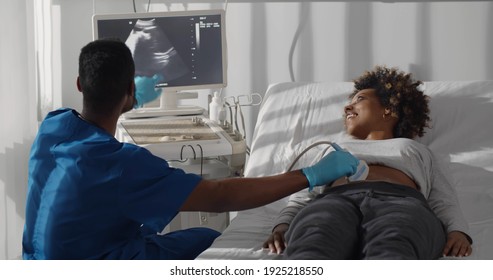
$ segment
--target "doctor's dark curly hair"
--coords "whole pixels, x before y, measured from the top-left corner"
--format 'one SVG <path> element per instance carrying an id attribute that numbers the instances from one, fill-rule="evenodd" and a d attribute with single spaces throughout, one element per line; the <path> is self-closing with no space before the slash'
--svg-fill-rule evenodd
<path id="1" fill-rule="evenodd" d="M 353 81 L 355 89 L 349 97 L 351 100 L 357 92 L 366 89 L 374 89 L 382 105 L 391 110 L 391 115 L 398 119 L 393 132 L 395 138 L 401 137 L 413 139 L 417 136 L 423 136 L 425 127 L 429 127 L 430 118 L 429 115 L 430 111 L 428 106 L 429 98 L 418 88 L 423 82 L 413 80 L 411 73 L 405 73 L 395 68 L 388 68 L 384 66 L 376 66 L 373 70 L 365 72 L 364 74 Z"/>

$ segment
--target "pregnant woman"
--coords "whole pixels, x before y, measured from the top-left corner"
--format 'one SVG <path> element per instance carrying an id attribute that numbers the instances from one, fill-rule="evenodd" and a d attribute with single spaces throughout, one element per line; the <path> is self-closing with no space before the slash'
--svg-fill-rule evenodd
<path id="1" fill-rule="evenodd" d="M 395 69 L 379 66 L 355 80 L 355 90 L 349 97 L 350 102 L 344 109 L 344 119 L 348 139 L 337 144 L 368 164 L 369 172 L 365 180 L 350 182 L 346 177 L 338 179 L 326 186 L 322 194 L 317 195 L 307 192 L 297 193 L 291 196 L 287 206 L 282 210 L 270 236 L 263 245 L 273 252 L 283 253 L 286 259 L 436 259 L 442 256 L 469 256 L 472 251 L 472 241 L 467 232 L 468 226 L 461 211 L 454 186 L 447 178 L 447 174 L 427 147 L 412 139 L 423 135 L 429 121 L 428 97 L 418 88 L 421 82 L 412 80 L 411 75 Z"/>

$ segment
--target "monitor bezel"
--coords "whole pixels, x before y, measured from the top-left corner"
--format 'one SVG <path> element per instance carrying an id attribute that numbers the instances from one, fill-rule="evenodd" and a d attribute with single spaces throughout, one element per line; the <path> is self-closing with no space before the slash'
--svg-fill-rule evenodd
<path id="1" fill-rule="evenodd" d="M 93 40 L 99 39 L 98 32 L 98 21 L 102 20 L 123 19 L 147 19 L 161 17 L 197 16 L 220 15 L 221 23 L 222 72 L 222 83 L 207 84 L 189 85 L 175 86 L 163 87 L 162 90 L 166 92 L 176 92 L 178 93 L 183 91 L 215 89 L 225 88 L 227 85 L 227 53 L 226 34 L 225 15 L 225 11 L 221 9 L 212 9 L 208 10 L 198 10 L 176 11 L 149 12 L 141 13 L 126 13 L 104 14 L 95 14 L 92 18 Z"/>

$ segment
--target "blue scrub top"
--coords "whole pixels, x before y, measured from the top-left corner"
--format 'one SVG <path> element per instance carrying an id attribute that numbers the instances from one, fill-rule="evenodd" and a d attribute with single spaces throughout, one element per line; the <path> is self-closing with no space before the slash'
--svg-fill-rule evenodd
<path id="1" fill-rule="evenodd" d="M 145 242 L 140 229 L 143 224 L 159 233 L 175 216 L 186 199 L 201 179 L 199 175 L 185 173 L 179 169 L 171 168 L 165 160 L 153 155 L 146 149 L 132 144 L 119 142 L 104 130 L 81 119 L 76 111 L 71 109 L 61 109 L 50 113 L 42 123 L 32 147 L 29 164 L 28 193 L 26 211 L 26 221 L 23 238 L 23 259 L 145 259 Z"/>

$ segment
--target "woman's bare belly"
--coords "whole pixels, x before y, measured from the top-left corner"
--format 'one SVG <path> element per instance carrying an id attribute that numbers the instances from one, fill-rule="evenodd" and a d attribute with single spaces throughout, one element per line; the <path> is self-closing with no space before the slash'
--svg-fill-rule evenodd
<path id="1" fill-rule="evenodd" d="M 369 173 L 365 181 L 382 181 L 408 186 L 415 189 L 419 190 L 419 189 L 415 182 L 411 178 L 401 171 L 393 168 L 379 165 L 369 165 Z M 332 183 L 332 187 L 349 183 L 346 177 L 341 177 Z"/>

